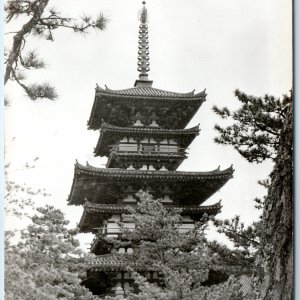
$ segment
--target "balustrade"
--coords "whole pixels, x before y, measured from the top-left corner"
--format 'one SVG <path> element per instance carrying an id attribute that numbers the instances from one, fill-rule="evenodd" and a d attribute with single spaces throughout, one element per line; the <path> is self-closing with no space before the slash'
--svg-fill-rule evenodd
<path id="1" fill-rule="evenodd" d="M 124 144 L 120 143 L 122 144 L 115 145 L 111 147 L 111 153 L 116 153 L 114 152 L 123 153 L 137 154 L 144 155 L 154 154 L 159 155 L 185 155 L 186 153 L 184 148 L 181 148 L 176 145 L 156 145 L 158 144 L 153 145 L 149 144 L 145 145 L 141 144 Z"/>

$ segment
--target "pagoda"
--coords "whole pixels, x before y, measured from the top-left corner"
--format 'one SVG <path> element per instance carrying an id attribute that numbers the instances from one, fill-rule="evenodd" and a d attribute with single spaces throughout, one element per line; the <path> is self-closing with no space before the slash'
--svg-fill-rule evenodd
<path id="1" fill-rule="evenodd" d="M 69 205 L 82 205 L 84 209 L 79 225 L 80 233 L 94 233 L 95 237 L 91 245 L 91 252 L 97 256 L 88 264 L 87 279 L 83 282 L 94 294 L 103 295 L 126 295 L 126 290 L 132 289 L 132 280 L 126 270 L 126 260 L 122 254 L 134 251 L 130 246 L 126 248 L 120 248 L 118 253 L 111 254 L 112 245 L 107 242 L 106 238 L 120 238 L 120 229 L 118 223 L 129 204 L 135 206 L 138 200 L 136 194 L 140 190 L 147 191 L 155 198 L 160 198 L 163 204 L 170 209 L 182 208 L 183 223 L 180 230 L 188 230 L 193 228 L 195 222 L 200 220 L 204 214 L 213 216 L 220 212 L 221 206 L 220 202 L 213 205 L 206 206 L 202 204 L 225 184 L 232 177 L 233 171 L 232 166 L 224 170 L 217 169 L 207 172 L 191 172 L 177 171 L 178 167 L 187 156 L 187 148 L 199 133 L 199 125 L 191 128 L 185 128 L 206 98 L 205 90 L 198 93 L 193 92 L 183 93 L 171 92 L 152 87 L 153 82 L 148 79 L 149 65 L 149 56 L 147 10 L 144 1 L 140 17 L 138 55 L 138 63 L 139 79 L 135 81 L 134 87 L 121 90 L 112 90 L 107 87 L 102 88 L 97 85 L 94 102 L 88 123 L 88 129 L 100 130 L 99 138 L 94 151 L 95 156 L 107 157 L 106 168 L 99 168 L 89 165 L 83 165 L 76 162 L 75 166 L 73 182 L 68 200 Z M 140 270 L 152 282 L 159 282 L 159 276 L 154 272 L 147 270 Z"/>

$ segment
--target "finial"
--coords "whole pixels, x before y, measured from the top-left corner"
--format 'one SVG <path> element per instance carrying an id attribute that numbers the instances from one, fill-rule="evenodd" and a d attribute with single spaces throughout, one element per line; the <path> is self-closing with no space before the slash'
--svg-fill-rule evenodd
<path id="1" fill-rule="evenodd" d="M 148 14 L 146 6 L 146 1 L 142 1 L 143 7 L 140 16 L 139 34 L 138 59 L 138 66 L 137 70 L 139 71 L 139 80 L 136 81 L 135 86 L 151 86 L 153 82 L 148 80 L 148 73 L 150 69 L 149 65 L 149 56 L 148 27 L 147 22 L 148 24 Z"/>

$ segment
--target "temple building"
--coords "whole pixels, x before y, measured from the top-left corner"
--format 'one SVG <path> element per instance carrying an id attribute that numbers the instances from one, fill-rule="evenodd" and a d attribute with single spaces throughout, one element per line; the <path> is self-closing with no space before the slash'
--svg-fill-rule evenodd
<path id="1" fill-rule="evenodd" d="M 118 222 L 128 205 L 136 205 L 137 201 L 136 193 L 141 190 L 149 192 L 153 197 L 162 199 L 162 203 L 170 209 L 175 208 L 181 208 L 183 217 L 182 231 L 192 229 L 196 221 L 200 220 L 203 214 L 214 215 L 220 212 L 221 206 L 220 202 L 213 205 L 201 205 L 225 184 L 232 177 L 233 171 L 232 167 L 223 170 L 217 169 L 207 172 L 194 172 L 176 171 L 187 155 L 187 150 L 189 146 L 199 133 L 199 126 L 185 128 L 206 99 L 205 90 L 198 93 L 192 92 L 184 93 L 172 92 L 154 88 L 153 83 L 148 77 L 149 67 L 149 56 L 147 10 L 143 1 L 143 7 L 140 18 L 138 54 L 138 64 L 139 78 L 135 82 L 134 87 L 122 90 L 114 90 L 107 88 L 96 87 L 95 98 L 88 124 L 89 129 L 100 130 L 99 138 L 94 151 L 95 156 L 107 157 L 106 168 L 100 168 L 89 165 L 82 165 L 76 162 L 73 182 L 68 200 L 69 205 L 83 205 L 83 212 L 79 225 L 81 233 L 94 233 L 95 237 L 91 245 L 91 252 L 97 256 L 89 263 L 87 278 L 84 283 L 94 294 L 103 295 L 123 295 L 126 299 L 126 290 L 132 289 L 132 280 L 126 270 L 126 260 L 122 258 L 122 253 L 130 253 L 134 251 L 131 247 L 119 249 L 119 255 L 111 253 L 111 246 L 105 241 L 105 237 L 120 238 L 120 230 Z M 158 275 L 154 272 L 140 271 L 146 272 L 147 277 L 152 282 L 159 282 Z"/>

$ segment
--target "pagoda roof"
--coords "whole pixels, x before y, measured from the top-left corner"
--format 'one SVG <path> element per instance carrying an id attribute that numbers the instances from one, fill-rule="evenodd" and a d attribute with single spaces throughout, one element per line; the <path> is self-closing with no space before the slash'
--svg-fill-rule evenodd
<path id="1" fill-rule="evenodd" d="M 99 203 L 114 203 L 119 200 L 125 195 L 124 189 L 129 185 L 137 186 L 137 191 L 148 185 L 157 189 L 162 189 L 164 185 L 171 185 L 174 190 L 173 198 L 179 203 L 184 204 L 195 204 L 199 205 L 203 202 L 218 190 L 231 178 L 234 171 L 232 166 L 224 170 L 217 169 L 209 172 L 164 171 L 134 170 L 97 168 L 89 165 L 85 166 L 78 163 L 75 164 L 73 183 L 68 200 L 69 204 L 74 205 L 82 205 L 87 201 Z M 162 194 L 149 191 L 158 198 Z"/>
<path id="2" fill-rule="evenodd" d="M 82 232 L 97 232 L 96 228 L 103 227 L 103 221 L 107 220 L 111 215 L 115 214 L 120 215 L 128 212 L 128 204 L 101 204 L 86 202 L 84 206 L 84 211 L 78 226 L 81 233 Z M 171 210 L 176 209 L 182 209 L 182 215 L 188 215 L 196 220 L 200 220 L 205 213 L 209 216 L 214 216 L 220 212 L 221 208 L 221 202 L 215 203 L 217 204 L 206 206 L 201 206 L 193 205 L 189 206 L 181 205 L 163 204 L 166 208 Z M 136 204 L 131 204 L 130 207 L 136 207 Z"/>
<path id="3" fill-rule="evenodd" d="M 139 271 L 155 271 L 156 269 L 148 266 L 145 269 L 145 266 L 140 266 L 132 262 L 127 258 L 128 254 L 119 254 L 115 253 L 117 254 L 107 254 L 94 257 L 96 258 L 90 259 L 87 262 L 87 263 L 89 271 L 95 272 L 104 271 L 125 271 L 128 266 L 129 265 L 134 266 L 135 269 Z"/>
<path id="4" fill-rule="evenodd" d="M 193 140 L 199 133 L 200 130 L 198 125 L 188 129 L 166 129 L 158 127 L 133 127 L 124 127 L 116 126 L 109 124 L 103 121 L 101 127 L 100 136 L 97 145 L 94 151 L 95 156 L 108 156 L 110 152 L 111 147 L 110 146 L 117 143 L 119 139 L 125 136 L 129 136 L 136 137 L 136 136 L 143 137 L 150 136 L 153 138 L 167 138 L 169 137 L 178 140 L 180 147 L 184 148 L 188 147 Z"/>
<path id="5" fill-rule="evenodd" d="M 205 90 L 199 93 L 194 93 L 194 91 L 187 93 L 178 93 L 166 91 L 150 87 L 137 87 L 121 90 L 112 90 L 107 87 L 104 89 L 97 86 L 95 96 L 95 98 L 88 124 L 89 129 L 100 129 L 102 121 L 118 126 L 129 126 L 133 124 L 132 119 L 134 114 L 138 112 L 145 116 L 151 111 L 154 111 L 158 117 L 157 121 L 161 127 L 170 128 L 184 128 L 188 123 L 204 101 L 206 100 L 206 94 Z"/>

